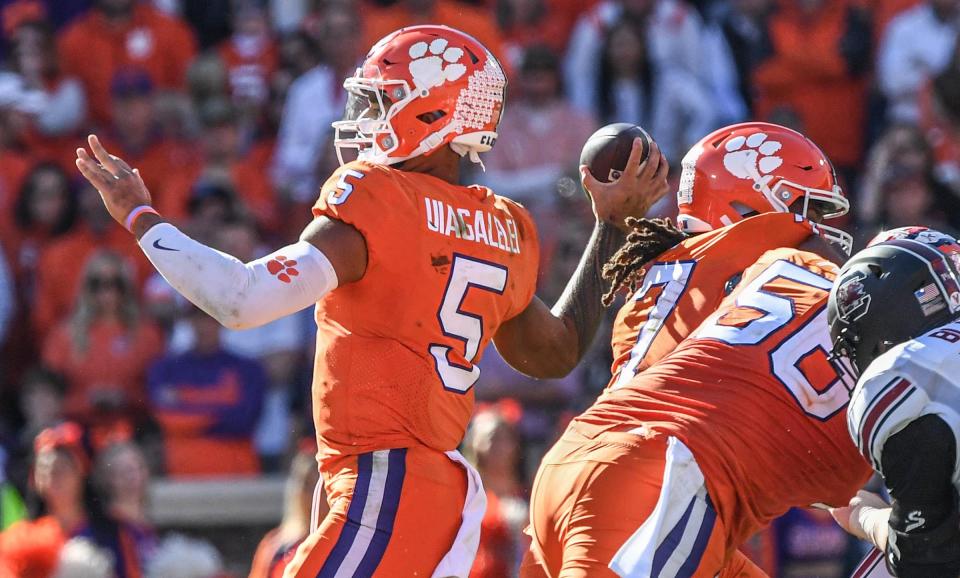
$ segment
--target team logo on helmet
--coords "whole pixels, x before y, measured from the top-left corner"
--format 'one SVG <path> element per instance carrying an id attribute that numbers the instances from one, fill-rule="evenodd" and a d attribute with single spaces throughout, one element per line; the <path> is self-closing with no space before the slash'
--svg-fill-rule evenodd
<path id="1" fill-rule="evenodd" d="M 774 177 L 770 174 L 783 164 L 783 159 L 775 154 L 782 148 L 782 143 L 772 140 L 768 140 L 768 135 L 762 132 L 757 132 L 746 136 L 737 136 L 729 140 L 725 145 L 726 153 L 723 158 L 723 163 L 726 170 L 738 178 L 755 181 L 759 185 L 765 185 Z"/>
<path id="2" fill-rule="evenodd" d="M 837 305 L 840 318 L 846 323 L 850 323 L 859 319 L 868 312 L 871 300 L 871 296 L 866 292 L 862 281 L 866 276 L 862 273 L 856 273 L 855 275 L 844 280 L 837 290 Z"/>
<path id="3" fill-rule="evenodd" d="M 919 226 L 911 226 L 909 227 L 902 227 L 880 232 L 868 243 L 868 247 L 893 240 L 898 239 L 902 239 L 915 240 L 929 245 L 938 246 L 945 244 L 955 244 L 956 240 L 952 236 L 930 228 Z"/>
<path id="4" fill-rule="evenodd" d="M 462 77 L 467 71 L 466 66 L 460 62 L 466 53 L 462 48 L 448 46 L 449 41 L 442 37 L 435 39 L 429 43 L 423 41 L 413 44 L 409 50 L 409 54 L 412 59 L 408 66 L 411 75 L 415 86 L 417 90 L 426 90 L 443 84 L 448 81 L 455 81 Z"/>

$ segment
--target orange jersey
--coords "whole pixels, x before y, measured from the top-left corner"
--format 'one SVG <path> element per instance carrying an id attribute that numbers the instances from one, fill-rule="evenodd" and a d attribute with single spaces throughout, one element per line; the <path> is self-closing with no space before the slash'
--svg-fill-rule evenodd
<path id="1" fill-rule="evenodd" d="M 323 299 L 316 308 L 318 338 L 313 389 L 313 403 L 321 459 L 385 449 L 423 445 L 441 451 L 454 450 L 460 442 L 473 410 L 473 386 L 481 372 L 475 364 L 500 325 L 525 309 L 535 292 L 539 248 L 535 226 L 526 209 L 482 187 L 460 187 L 427 175 L 356 161 L 339 168 L 324 185 L 313 212 L 351 224 L 364 235 L 369 258 L 362 280 L 338 288 Z"/>
<path id="2" fill-rule="evenodd" d="M 766 251 L 781 247 L 796 247 L 815 232 L 811 223 L 792 213 L 764 213 L 720 229 L 692 237 L 663 253 L 649 264 L 644 278 L 638 290 L 630 296 L 617 315 L 612 338 L 613 361 L 611 385 L 628 382 L 631 378 L 671 352 L 720 305 L 731 284 Z"/>
<path id="3" fill-rule="evenodd" d="M 706 484 L 734 547 L 791 507 L 821 503 L 844 505 L 872 474 L 846 432 L 846 408 L 854 382 L 844 362 L 831 362 L 828 357 L 831 347 L 826 319 L 826 303 L 837 266 L 811 253 L 782 248 L 767 252 L 745 272 L 737 287 L 688 339 L 681 343 L 675 351 L 625 384 L 614 385 L 570 427 L 592 431 L 627 431 L 641 426 L 677 437 L 691 449 L 706 479 Z"/>

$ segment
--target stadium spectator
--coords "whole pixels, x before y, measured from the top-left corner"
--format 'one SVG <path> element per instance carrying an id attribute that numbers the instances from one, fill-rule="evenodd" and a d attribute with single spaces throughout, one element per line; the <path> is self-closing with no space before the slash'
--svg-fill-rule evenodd
<path id="1" fill-rule="evenodd" d="M 185 228 L 195 238 L 204 242 L 213 242 L 218 227 L 223 223 L 230 220 L 241 218 L 244 209 L 239 199 L 237 192 L 232 188 L 232 184 L 224 179 L 201 179 L 194 185 L 187 204 L 188 218 Z"/>
<path id="2" fill-rule="evenodd" d="M 88 418 L 94 414 L 109 411 L 135 411 L 145 406 L 144 379 L 146 368 L 162 351 L 162 338 L 157 328 L 140 314 L 133 277 L 122 258 L 108 251 L 98 251 L 87 261 L 82 278 L 82 287 L 72 314 L 47 337 L 43 350 L 43 361 L 51 368 L 64 374 L 69 381 L 66 405 L 68 414 Z"/>
<path id="3" fill-rule="evenodd" d="M 38 163 L 29 172 L 20 190 L 13 208 L 13 227 L 3 235 L 18 282 L 18 288 L 22 301 L 26 304 L 32 304 L 35 299 L 36 270 L 40 253 L 46 244 L 68 232 L 73 225 L 76 215 L 76 199 L 68 176 L 57 163 Z"/>
<path id="4" fill-rule="evenodd" d="M 354 73 L 363 49 L 360 44 L 360 20 L 355 10 L 331 10 L 324 13 L 321 33 L 317 42 L 304 35 L 297 39 L 294 45 L 288 47 L 287 61 L 297 69 L 302 68 L 308 61 L 314 64 L 290 85 L 282 115 L 272 173 L 274 184 L 300 205 L 313 205 L 319 186 L 335 165 L 330 158 L 333 151 L 331 122 L 342 118 L 346 97 L 342 84 L 344 79 Z"/>
<path id="5" fill-rule="evenodd" d="M 275 230 L 278 225 L 278 209 L 271 185 L 266 176 L 265 171 L 247 158 L 250 148 L 248 144 L 243 142 L 236 108 L 228 101 L 216 98 L 203 104 L 200 111 L 203 128 L 200 146 L 200 160 L 191 166 L 185 167 L 169 178 L 157 196 L 157 208 L 168 218 L 182 221 L 190 212 L 191 194 L 203 183 L 219 185 L 234 191 L 243 208 L 251 213 L 265 230 Z"/>
<path id="6" fill-rule="evenodd" d="M 876 64 L 878 84 L 888 103 L 887 115 L 889 120 L 916 123 L 919 117 L 918 94 L 925 80 L 943 71 L 951 61 L 960 28 L 960 4 L 955 0 L 927 0 L 891 19 L 881 41 Z"/>
<path id="7" fill-rule="evenodd" d="M 858 166 L 863 153 L 865 128 L 866 73 L 869 69 L 871 31 L 868 18 L 862 10 L 849 1 L 805 0 L 793 0 L 781 4 L 782 9 L 770 19 L 772 55 L 755 69 L 754 80 L 758 94 L 755 113 L 759 119 L 768 119 L 778 112 L 786 110 L 797 117 L 805 135 L 821 146 L 838 169 L 846 169 L 845 177 Z"/>
<path id="8" fill-rule="evenodd" d="M 933 152 L 935 171 L 938 179 L 948 185 L 956 196 L 960 196 L 960 43 L 949 67 L 925 83 L 920 93 L 920 126 Z"/>
<path id="9" fill-rule="evenodd" d="M 484 482 L 488 503 L 481 530 L 481 538 L 476 561 L 470 574 L 471 578 L 496 578 L 516 575 L 525 550 L 529 542 L 522 532 L 528 521 L 529 505 L 523 480 L 522 449 L 517 428 L 522 412 L 519 403 L 511 399 L 504 399 L 493 404 L 479 405 L 471 423 L 463 444 L 465 456 L 475 464 Z"/>
<path id="10" fill-rule="evenodd" d="M 53 428 L 64 422 L 65 418 L 64 402 L 68 385 L 66 380 L 62 375 L 42 367 L 37 367 L 26 373 L 21 381 L 19 389 L 19 407 L 24 420 L 24 424 L 20 432 L 20 445 L 26 456 L 32 451 L 33 442 L 39 433 L 46 429 Z"/>
<path id="11" fill-rule="evenodd" d="M 266 534 L 260 542 L 255 553 L 248 578 L 280 578 L 286 565 L 295 553 L 297 548 L 310 532 L 311 519 L 323 520 L 329 509 L 320 479 L 315 457 L 316 445 L 312 439 L 308 439 L 301 447 L 292 461 L 284 492 L 284 509 L 280 525 Z M 315 501 L 317 512 L 313 511 Z"/>
<path id="12" fill-rule="evenodd" d="M 154 85 L 162 89 L 178 90 L 183 88 L 187 68 L 195 53 L 196 47 L 192 31 L 182 22 L 173 17 L 163 14 L 147 3 L 134 0 L 97 0 L 94 8 L 68 26 L 62 33 L 59 44 L 60 56 L 65 73 L 80 78 L 87 94 L 93 121 L 104 125 L 119 112 L 111 108 L 110 87 L 114 76 L 122 70 L 133 68 L 143 70 Z"/>
<path id="13" fill-rule="evenodd" d="M 520 65 L 518 99 L 505 109 L 499 131 L 499 143 L 484 158 L 486 170 L 477 174 L 481 183 L 490 187 L 498 193 L 520 201 L 538 217 L 552 218 L 559 182 L 563 177 L 573 175 L 578 177 L 576 163 L 582 146 L 597 124 L 592 115 L 573 108 L 562 94 L 562 81 L 558 57 L 548 46 L 531 46 L 526 52 Z"/>
<path id="14" fill-rule="evenodd" d="M 0 535 L 0 575 L 21 578 L 49 578 L 57 567 L 60 550 L 68 539 L 78 535 L 85 529 L 87 518 L 83 498 L 85 477 L 89 470 L 89 457 L 82 443 L 82 430 L 75 423 L 68 423 L 43 431 L 35 440 L 35 459 L 32 471 L 32 511 L 29 519 L 14 524 Z"/>
<path id="15" fill-rule="evenodd" d="M 231 91 L 229 74 L 225 61 L 215 53 L 206 53 L 197 57 L 190 66 L 187 73 L 187 89 L 194 105 L 199 105 L 211 99 L 229 98 Z"/>
<path id="16" fill-rule="evenodd" d="M 229 75 L 230 93 L 234 102 L 245 115 L 256 115 L 262 107 L 266 105 L 269 95 L 270 79 L 278 65 L 278 53 L 276 44 L 270 33 L 265 11 L 251 0 L 243 0 L 235 3 L 233 19 L 233 32 L 230 38 L 219 45 L 217 52 L 224 63 Z"/>
<path id="17" fill-rule="evenodd" d="M 297 371 L 303 353 L 302 349 L 310 323 L 304 320 L 303 315 L 291 315 L 253 329 L 235 330 L 221 328 L 220 334 L 224 350 L 239 356 L 258 360 L 266 370 L 268 381 L 261 417 L 255 435 L 255 443 L 264 471 L 277 472 L 289 449 L 291 425 L 290 402 Z M 232 219 L 219 225 L 213 236 L 213 246 L 245 262 L 251 261 L 265 253 L 256 227 L 250 220 Z M 172 352 L 180 352 L 192 348 L 197 340 L 191 322 L 185 320 L 175 324 L 169 347 Z M 307 316 L 312 320 L 310 312 L 306 311 Z"/>
<path id="18" fill-rule="evenodd" d="M 947 221 L 952 229 L 960 228 L 960 203 L 952 192 L 938 177 L 932 150 L 923 133 L 913 125 L 895 124 L 888 129 L 870 151 L 857 200 L 854 206 L 858 222 L 863 226 L 863 240 L 868 240 L 880 226 L 887 225 L 889 192 L 895 183 L 890 181 L 909 177 L 906 182 L 922 177 L 927 186 L 912 187 L 914 191 L 920 191 L 921 197 L 917 199 L 906 198 L 895 193 L 894 201 L 917 201 L 922 207 L 931 204 L 939 222 Z M 917 217 L 916 210 L 910 210 L 908 216 Z M 928 192 L 932 192 L 934 199 L 925 198 Z"/>
<path id="19" fill-rule="evenodd" d="M 26 134 L 28 146 L 37 157 L 59 163 L 66 168 L 73 168 L 70 158 L 76 143 L 76 133 L 85 119 L 86 113 L 86 99 L 83 87 L 77 78 L 64 75 L 60 69 L 53 33 L 46 22 L 33 21 L 21 24 L 13 31 L 12 42 L 13 50 L 12 69 L 22 80 L 24 89 L 29 92 L 24 97 L 35 101 L 35 108 L 29 116 L 30 126 Z"/>
<path id="20" fill-rule="evenodd" d="M 145 565 L 157 548 L 157 537 L 147 517 L 146 504 L 149 474 L 143 453 L 137 445 L 130 441 L 118 441 L 110 444 L 97 453 L 94 463 L 91 480 L 98 499 L 103 516 L 114 528 L 110 532 L 120 540 L 99 540 L 111 554 L 113 559 L 124 562 L 116 569 L 116 578 L 140 578 Z"/>
<path id="21" fill-rule="evenodd" d="M 189 151 L 185 151 L 176 143 L 165 140 L 159 125 L 156 106 L 157 96 L 154 83 L 145 72 L 135 69 L 125 69 L 118 72 L 111 81 L 110 92 L 114 112 L 111 127 L 104 141 L 127 156 L 139 170 L 146 184 L 154 190 L 159 190 L 175 167 L 182 169 L 194 162 Z"/>
<path id="22" fill-rule="evenodd" d="M 41 341 L 72 309 L 77 296 L 81 291 L 81 279 L 85 264 L 91 255 L 98 250 L 106 249 L 124 257 L 127 266 L 135 275 L 139 286 L 145 279 L 149 270 L 149 264 L 137 245 L 131 242 L 129 233 L 114 225 L 103 205 L 96 190 L 88 185 L 81 185 L 78 194 L 78 212 L 81 220 L 66 234 L 58 237 L 42 247 L 36 271 L 36 301 L 31 313 L 32 327 Z"/>
<path id="23" fill-rule="evenodd" d="M 704 36 L 706 65 L 717 109 L 718 126 L 741 121 L 752 115 L 754 108 L 753 72 L 761 61 L 772 51 L 769 35 L 769 18 L 774 9 L 774 0 L 733 0 L 720 4 L 719 12 L 711 23 Z"/>
<path id="24" fill-rule="evenodd" d="M 675 165 L 682 154 L 714 126 L 714 107 L 702 84 L 690 73 L 682 69 L 657 66 L 649 49 L 650 42 L 646 35 L 653 33 L 640 22 L 626 18 L 606 29 L 596 75 L 597 114 L 602 122 L 629 122 L 646 127 L 655 136 L 661 151 Z"/>
<path id="25" fill-rule="evenodd" d="M 955 228 L 950 226 L 948 208 L 944 200 L 948 201 L 950 197 L 939 196 L 927 174 L 894 164 L 889 167 L 880 187 L 881 207 L 879 222 L 884 229 L 889 229 L 914 225 L 920 223 L 952 235 Z"/>
<path id="26" fill-rule="evenodd" d="M 165 356 L 154 364 L 149 371 L 148 385 L 152 412 L 160 424 L 164 435 L 167 474 L 176 477 L 238 475 L 253 475 L 260 471 L 253 438 L 267 386 L 267 378 L 264 370 L 258 361 L 237 356 L 224 350 L 220 335 L 221 325 L 200 310 L 190 306 L 186 310 L 196 338 L 192 349 L 183 353 Z"/>
<path id="27" fill-rule="evenodd" d="M 8 339 L 4 353 L 8 362 L 7 370 L 18 376 L 19 371 L 34 363 L 37 356 L 36 337 L 29 322 L 29 313 L 36 304 L 39 257 L 44 247 L 69 231 L 73 224 L 76 212 L 76 199 L 67 176 L 59 165 L 51 163 L 40 163 L 33 168 L 20 191 L 13 210 L 13 224 L 1 235 L 10 258 L 10 264 L 16 280 L 17 304 L 16 316 L 13 321 L 18 330 L 18 339 Z"/>
<path id="28" fill-rule="evenodd" d="M 574 29 L 567 48 L 564 69 L 566 90 L 573 104 L 582 110 L 594 112 L 598 107 L 599 65 L 612 29 L 625 20 L 635 21 L 645 32 L 638 35 L 643 41 L 652 66 L 658 69 L 692 75 L 699 82 L 705 82 L 706 72 L 703 68 L 704 57 L 701 43 L 703 25 L 699 15 L 682 0 L 605 0 L 581 16 Z"/>

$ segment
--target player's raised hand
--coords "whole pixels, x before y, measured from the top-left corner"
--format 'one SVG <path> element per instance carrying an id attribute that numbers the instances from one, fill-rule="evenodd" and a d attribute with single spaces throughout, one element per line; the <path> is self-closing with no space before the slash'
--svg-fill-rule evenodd
<path id="1" fill-rule="evenodd" d="M 117 222 L 123 225 L 133 209 L 144 205 L 149 206 L 151 202 L 151 197 L 138 171 L 132 168 L 120 158 L 109 153 L 103 146 L 96 135 L 89 135 L 88 142 L 93 157 L 83 148 L 77 148 L 76 165 L 85 178 L 98 190 L 108 211 Z"/>
<path id="2" fill-rule="evenodd" d="M 668 163 L 655 142 L 651 143 L 648 157 L 643 163 L 639 162 L 642 155 L 642 142 L 639 138 L 634 141 L 630 156 L 625 169 L 616 181 L 605 183 L 598 180 L 592 175 L 585 164 L 580 167 L 582 183 L 590 196 L 597 219 L 614 225 L 626 231 L 625 221 L 627 217 L 643 217 L 655 203 L 668 192 L 667 176 L 669 169 Z"/>

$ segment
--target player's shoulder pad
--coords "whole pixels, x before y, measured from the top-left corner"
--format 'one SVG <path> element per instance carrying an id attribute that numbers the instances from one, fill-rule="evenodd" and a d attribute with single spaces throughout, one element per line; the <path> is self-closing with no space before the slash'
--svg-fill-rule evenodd
<path id="1" fill-rule="evenodd" d="M 498 205 L 503 208 L 506 208 L 510 215 L 514 218 L 519 231 L 520 239 L 527 241 L 531 241 L 537 244 L 539 251 L 539 244 L 538 229 L 536 221 L 530 211 L 521 203 L 511 198 L 499 195 L 489 189 L 487 189 L 495 198 Z"/>
<path id="2" fill-rule="evenodd" d="M 321 188 L 321 194 L 319 202 L 332 205 L 343 204 L 355 192 L 362 190 L 373 190 L 377 188 L 372 186 L 376 181 L 388 176 L 388 167 L 377 165 L 360 160 L 347 163 L 338 167 L 324 183 Z"/>
<path id="3" fill-rule="evenodd" d="M 755 266 L 767 266 L 776 261 L 788 261 L 796 265 L 803 267 L 821 275 L 826 276 L 831 279 L 835 276 L 839 269 L 837 265 L 831 261 L 824 258 L 818 254 L 797 248 L 789 247 L 781 247 L 766 251 L 758 260 Z"/>
<path id="4" fill-rule="evenodd" d="M 752 246 L 763 244 L 772 249 L 780 246 L 795 247 L 808 238 L 816 234 L 815 224 L 795 213 L 768 212 L 752 216 L 707 233 L 700 234 L 691 238 L 692 242 L 697 244 L 718 241 L 722 240 L 725 244 L 736 243 Z"/>
<path id="5" fill-rule="evenodd" d="M 789 212 L 779 212 L 771 211 L 750 216 L 727 227 L 731 229 L 751 227 L 787 226 L 803 228 L 813 233 L 816 229 L 816 225 L 808 219 L 797 213 Z"/>

